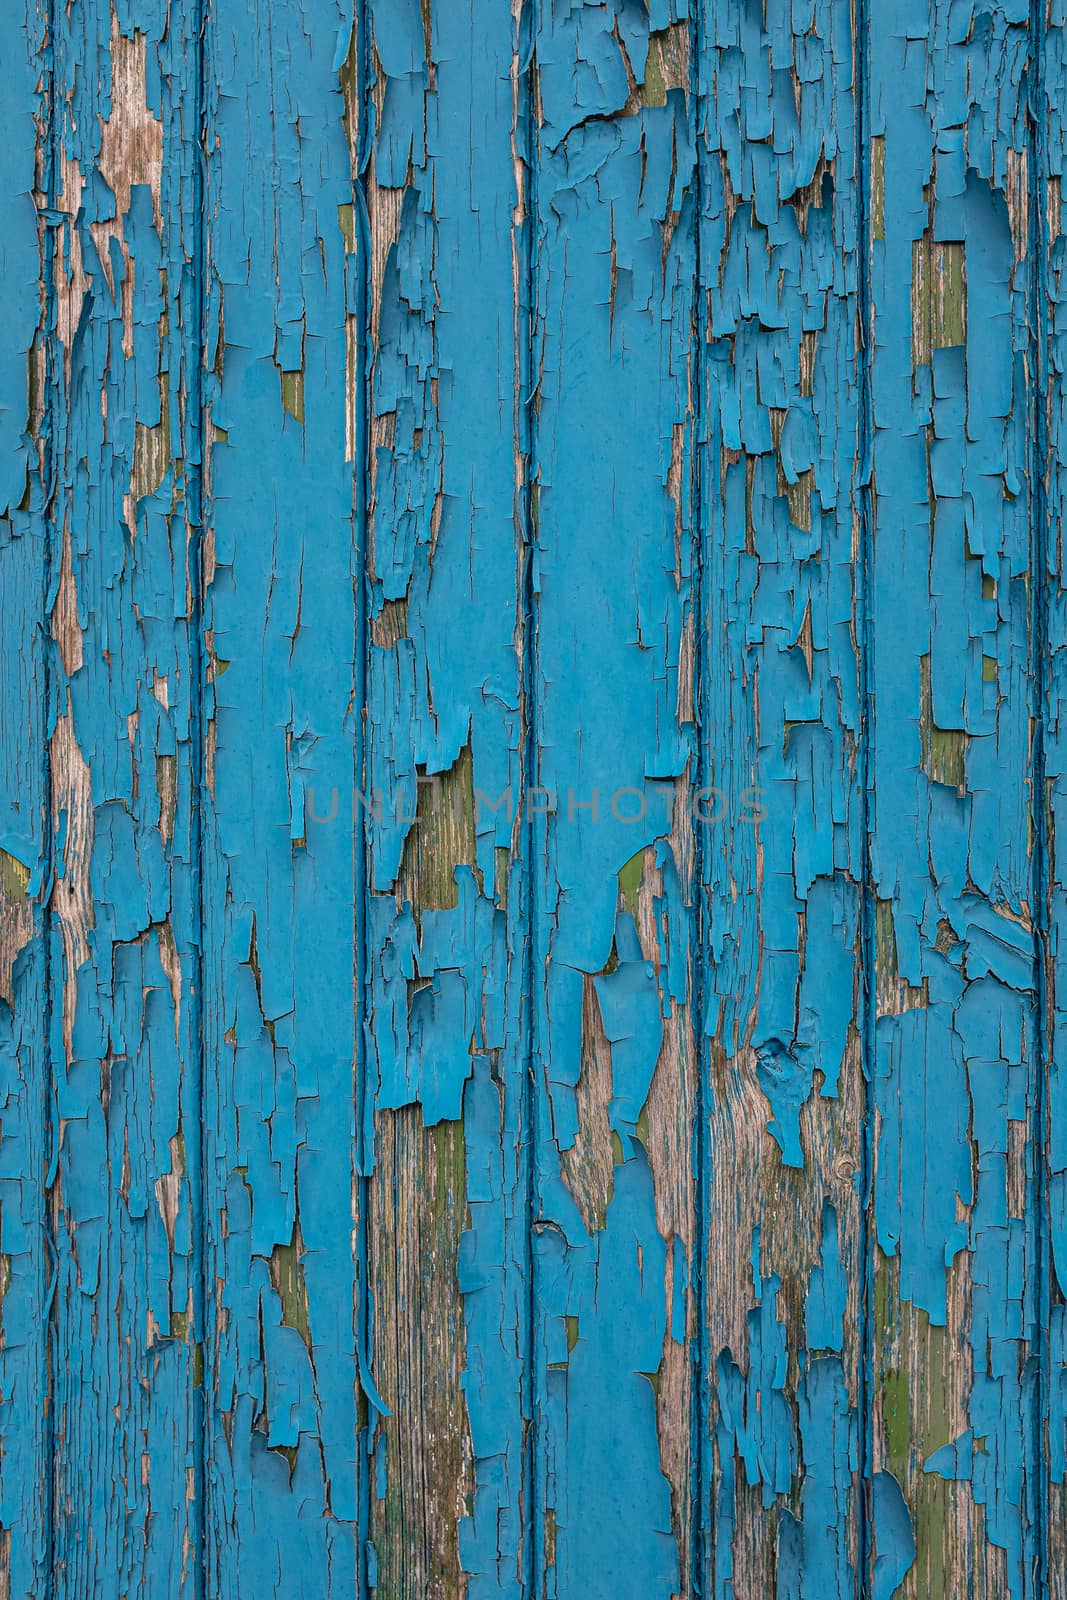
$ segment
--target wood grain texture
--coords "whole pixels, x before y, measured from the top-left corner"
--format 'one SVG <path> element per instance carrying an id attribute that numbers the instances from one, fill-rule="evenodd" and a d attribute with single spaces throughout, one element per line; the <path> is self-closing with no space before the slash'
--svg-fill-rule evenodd
<path id="1" fill-rule="evenodd" d="M 385 1600 L 929 1600 L 1067 1600 L 1067 1114 L 1063 978 L 1065 778 L 1063 156 L 1067 19 L 1060 0 L 761 0 L 13 0 L 0 19 L 0 288 L 0 1600 L 380 1596 Z"/>

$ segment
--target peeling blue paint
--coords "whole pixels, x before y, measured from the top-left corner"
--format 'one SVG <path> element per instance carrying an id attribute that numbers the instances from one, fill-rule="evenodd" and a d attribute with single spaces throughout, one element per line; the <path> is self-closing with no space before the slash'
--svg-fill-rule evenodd
<path id="1" fill-rule="evenodd" d="M 300 0 L 27 0 L 1 20 L 4 332 L 0 357 L 0 572 L 6 695 L 0 719 L 0 1593 L 125 1595 L 740 1596 L 848 1600 L 964 1593 L 1065 1600 L 1067 1143 L 1062 1076 L 1062 748 L 1063 148 L 1067 14 L 1059 3 L 610 0 Z"/>

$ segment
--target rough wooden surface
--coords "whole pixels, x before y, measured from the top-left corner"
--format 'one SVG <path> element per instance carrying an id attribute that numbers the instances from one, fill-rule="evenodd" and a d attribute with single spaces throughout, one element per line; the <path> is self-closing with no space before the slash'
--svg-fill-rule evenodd
<path id="1" fill-rule="evenodd" d="M 1058 2 L 727 0 L 13 0 L 0 19 L 3 332 L 0 371 L 0 1599 L 372 1595 L 404 1600 L 777 1596 L 779 1600 L 1067 1600 L 1064 997 L 1064 395 L 1062 194 L 1067 18 Z"/>

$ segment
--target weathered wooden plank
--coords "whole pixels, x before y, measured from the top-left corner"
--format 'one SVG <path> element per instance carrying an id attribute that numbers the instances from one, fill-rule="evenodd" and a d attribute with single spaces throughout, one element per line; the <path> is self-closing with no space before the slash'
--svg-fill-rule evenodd
<path id="1" fill-rule="evenodd" d="M 1044 1097 L 1040 1107 L 1044 1125 L 1043 1214 L 1039 1220 L 1043 1250 L 1038 1315 L 1043 1334 L 1039 1380 L 1044 1483 L 1036 1514 L 1046 1541 L 1040 1574 L 1051 1600 L 1067 1600 L 1067 1151 L 1067 725 L 1067 558 L 1065 516 L 1067 473 L 1067 227 L 1063 206 L 1063 176 L 1067 150 L 1067 8 L 1055 0 L 1043 10 L 1039 53 L 1036 57 L 1032 109 L 1037 171 L 1031 202 L 1031 254 L 1035 267 L 1035 450 L 1040 477 L 1035 564 L 1036 636 L 1033 659 L 1043 699 L 1032 808 L 1038 832 L 1036 911 L 1045 941 L 1043 1005 Z"/>
<path id="2" fill-rule="evenodd" d="M 686 5 L 659 0 L 646 9 L 620 4 L 539 5 L 535 14 L 534 262 L 536 293 L 531 720 L 536 749 L 531 836 L 535 929 L 530 983 L 538 1005 L 534 1082 L 537 1106 L 534 1230 L 534 1583 L 546 1596 L 690 1593 L 691 1451 L 696 1056 L 693 1035 L 694 692 L 693 535 L 689 487 L 693 414 L 691 355 L 695 250 L 690 30 Z"/>
<path id="3" fill-rule="evenodd" d="M 356 1169 L 355 861 L 350 807 L 359 764 L 360 722 L 354 487 L 366 465 L 354 455 L 352 374 L 359 361 L 357 239 L 354 229 L 351 154 L 343 85 L 354 20 L 331 0 L 280 6 L 268 0 L 212 0 L 206 31 L 207 263 L 210 475 L 205 556 L 204 903 L 205 1051 L 212 1068 L 205 1086 L 209 1422 L 207 1592 L 322 1597 L 355 1593 L 359 1569 L 358 1183 Z"/>
<path id="4" fill-rule="evenodd" d="M 704 856 L 706 995 L 710 1113 L 706 1142 L 704 1299 L 713 1493 L 709 1594 L 850 1597 L 861 1589 L 862 1139 L 862 822 L 858 746 L 862 731 L 859 585 L 860 379 L 858 336 L 860 175 L 857 163 L 857 48 L 849 9 L 819 0 L 797 7 L 771 0 L 766 6 L 705 7 L 700 61 L 702 209 L 700 252 L 706 425 L 701 457 L 703 528 L 702 622 L 707 644 L 702 729 L 715 805 Z"/>
<path id="5" fill-rule="evenodd" d="M 50 79 L 45 7 L 32 0 L 0 13 L 0 54 L 6 86 L 0 110 L 0 298 L 4 307 L 5 331 L 0 366 L 0 668 L 4 690 L 0 702 L 0 1290 L 0 1592 L 12 1600 L 31 1600 L 46 1589 L 50 1534 L 47 1339 L 48 1256 L 46 1194 L 50 1154 L 48 1068 L 47 898 L 50 890 L 47 757 L 49 669 L 44 621 L 48 595 L 47 477 L 51 413 L 48 404 L 47 323 L 52 310 L 45 229 L 51 165 Z"/>
<path id="6" fill-rule="evenodd" d="M 518 60 L 517 14 L 497 1 L 374 0 L 369 9 L 368 72 L 374 120 L 365 169 L 372 264 L 370 291 L 369 615 L 365 792 L 381 811 L 364 811 L 369 834 L 366 1123 L 367 1241 L 375 1380 L 388 1411 L 373 1418 L 370 1535 L 379 1592 L 399 1600 L 524 1593 L 525 1438 L 522 1398 L 528 1352 L 525 1098 L 529 1035 L 525 986 L 527 902 L 521 813 L 523 717 L 522 512 L 525 490 L 525 204 L 522 141 L 526 87 Z"/>
<path id="7" fill-rule="evenodd" d="M 872 1207 L 875 1466 L 899 1485 L 875 1529 L 875 1555 L 901 1569 L 914 1541 L 914 1559 L 900 1595 L 1037 1595 L 1035 1383 L 1039 1271 L 1035 1125 L 1041 1052 L 1036 1026 L 1030 796 L 1036 641 L 1031 638 L 1031 288 L 1027 260 L 1031 174 L 1025 74 L 1034 57 L 1027 6 L 1015 0 L 974 13 L 923 0 L 870 10 L 871 280 L 874 518 L 871 570 L 871 863 L 877 907 L 876 1151 Z"/>
<path id="8" fill-rule="evenodd" d="M 196 5 L 141 0 L 136 4 L 52 8 L 54 89 L 52 481 L 49 625 L 53 682 L 49 737 L 53 847 L 50 1037 L 57 1165 L 50 1203 L 56 1278 L 52 1304 L 50 1421 L 54 1452 L 52 1595 L 193 1593 L 199 1537 L 195 1238 L 200 1066 L 196 1024 L 197 934 L 193 789 L 196 707 L 195 497 L 198 465 L 196 209 Z"/>

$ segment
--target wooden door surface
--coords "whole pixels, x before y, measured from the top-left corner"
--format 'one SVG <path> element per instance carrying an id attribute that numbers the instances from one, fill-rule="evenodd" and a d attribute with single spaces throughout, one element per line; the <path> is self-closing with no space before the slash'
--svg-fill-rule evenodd
<path id="1" fill-rule="evenodd" d="M 1067 1600 L 1067 997 L 1058 938 L 1067 935 L 1067 290 L 1064 210 L 1067 7 L 1044 0 L 4 0 L 0 36 L 0 1600 L 992 1600 Z"/>

